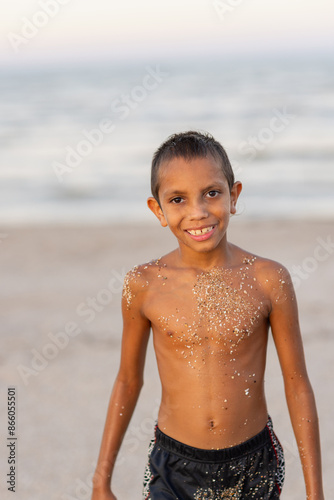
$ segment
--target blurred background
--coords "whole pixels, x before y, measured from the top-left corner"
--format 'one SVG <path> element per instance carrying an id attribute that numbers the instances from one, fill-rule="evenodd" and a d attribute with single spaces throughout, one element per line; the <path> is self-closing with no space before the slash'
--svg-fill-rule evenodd
<path id="1" fill-rule="evenodd" d="M 238 207 L 241 216 L 231 220 L 229 238 L 243 248 L 282 262 L 291 271 L 296 285 L 306 357 L 317 399 L 322 433 L 324 473 L 327 498 L 334 498 L 331 478 L 334 465 L 333 400 L 332 396 L 333 364 L 334 201 L 333 134 L 334 102 L 333 31 L 334 5 L 328 0 L 184 0 L 180 1 L 18 0 L 0 4 L 0 243 L 1 271 L 0 294 L 1 311 L 0 396 L 0 497 L 12 498 L 4 479 L 8 470 L 6 450 L 6 385 L 17 387 L 18 459 L 17 500 L 90 500 L 91 478 L 96 464 L 110 391 L 118 368 L 122 325 L 120 305 L 123 276 L 131 266 L 161 256 L 175 247 L 174 238 L 160 227 L 145 205 L 150 192 L 150 165 L 153 152 L 171 133 L 193 129 L 210 132 L 226 148 L 237 178 L 245 183 Z M 158 408 L 160 388 L 151 340 L 145 371 L 145 385 L 121 452 L 114 483 L 119 500 L 139 500 L 144 466 Z M 282 499 L 289 500 L 305 499 L 301 467 L 284 397 L 282 378 L 274 346 L 270 341 L 266 374 L 268 406 L 286 453 L 287 475 Z M 64 333 L 73 321 L 81 333 L 72 339 Z M 87 309 L 93 299 L 97 309 Z"/>
<path id="2" fill-rule="evenodd" d="M 121 2 L 101 0 L 22 0 L 6 3 L 0 18 L 0 112 L 1 116 L 0 219 L 1 224 L 84 222 L 151 220 L 145 201 L 150 192 L 149 171 L 152 154 L 161 142 L 172 133 L 189 129 L 209 131 L 225 146 L 238 178 L 245 183 L 238 211 L 251 218 L 334 217 L 334 183 L 332 127 L 334 114 L 333 20 L 334 8 L 330 0 L 283 0 L 279 2 L 260 0 L 191 0 L 162 2 L 150 0 Z"/>

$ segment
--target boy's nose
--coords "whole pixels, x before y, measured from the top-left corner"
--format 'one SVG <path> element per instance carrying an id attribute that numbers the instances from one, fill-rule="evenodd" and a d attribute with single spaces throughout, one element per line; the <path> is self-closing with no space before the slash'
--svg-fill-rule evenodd
<path id="1" fill-rule="evenodd" d="M 190 220 L 199 220 L 208 217 L 208 212 L 207 208 L 204 203 L 195 203 L 190 206 L 189 217 L 190 215 Z"/>

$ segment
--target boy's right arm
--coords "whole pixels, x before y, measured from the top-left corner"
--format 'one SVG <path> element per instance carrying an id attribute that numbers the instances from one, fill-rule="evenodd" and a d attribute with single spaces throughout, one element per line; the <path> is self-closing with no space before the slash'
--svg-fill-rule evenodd
<path id="1" fill-rule="evenodd" d="M 131 303 L 128 303 L 128 297 L 123 295 L 122 305 L 123 323 L 123 331 L 120 367 L 111 394 L 98 462 L 93 480 L 93 489 L 92 500 L 112 500 L 116 499 L 110 488 L 111 478 L 117 455 L 135 407 L 143 382 L 143 375 L 146 352 L 150 329 L 150 321 L 142 314 L 142 309 L 145 293 L 143 288 L 138 280 L 132 280 L 127 277 L 127 287 L 130 287 Z"/>

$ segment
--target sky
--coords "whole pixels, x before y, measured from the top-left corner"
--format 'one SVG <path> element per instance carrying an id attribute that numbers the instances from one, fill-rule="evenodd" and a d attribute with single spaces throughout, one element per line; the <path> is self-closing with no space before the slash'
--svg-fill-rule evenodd
<path id="1" fill-rule="evenodd" d="M 14 0 L 10 2 L 2 2 L 0 9 L 0 64 L 16 65 L 55 61 L 69 62 L 92 61 L 102 59 L 128 59 L 172 56 L 173 57 L 213 55 L 219 54 L 228 55 L 236 54 L 289 53 L 332 52 L 334 45 L 334 3 L 330 0 L 172 0 L 165 1 L 152 0 Z"/>

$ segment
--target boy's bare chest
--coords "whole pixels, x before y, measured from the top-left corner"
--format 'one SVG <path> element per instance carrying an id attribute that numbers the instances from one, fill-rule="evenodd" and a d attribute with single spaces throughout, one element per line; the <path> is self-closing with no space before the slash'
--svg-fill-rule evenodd
<path id="1" fill-rule="evenodd" d="M 242 339 L 249 337 L 260 324 L 267 321 L 268 311 L 265 299 L 254 277 L 245 273 L 222 272 L 219 268 L 208 273 L 201 273 L 193 278 L 184 280 L 180 279 L 169 280 L 168 274 L 161 276 L 162 281 L 157 283 L 152 289 L 147 312 L 152 324 L 153 328 L 161 332 L 166 339 L 170 338 L 175 343 L 195 345 L 200 344 L 207 340 L 214 340 L 219 343 L 241 342 Z"/>

